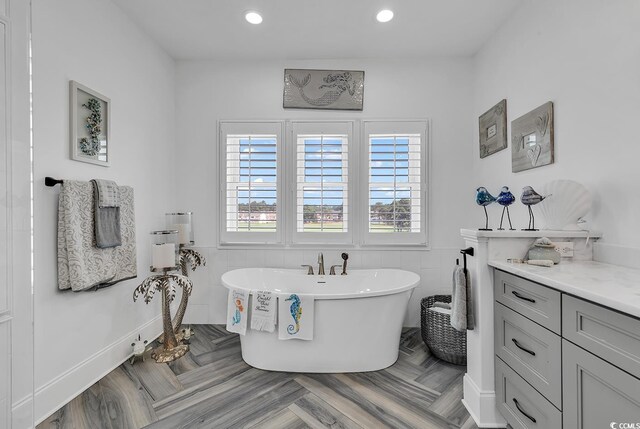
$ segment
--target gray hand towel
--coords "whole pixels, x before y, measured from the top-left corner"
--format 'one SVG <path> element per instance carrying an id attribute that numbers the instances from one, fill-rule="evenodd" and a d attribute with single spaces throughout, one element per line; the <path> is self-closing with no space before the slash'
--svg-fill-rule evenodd
<path id="1" fill-rule="evenodd" d="M 471 289 L 471 282 L 468 276 L 468 272 L 465 274 L 463 269 L 463 274 L 465 278 L 464 282 L 466 286 L 467 312 L 467 330 L 474 330 L 475 326 L 474 309 L 473 301 L 473 297 Z"/>
<path id="2" fill-rule="evenodd" d="M 118 186 L 115 181 L 100 179 L 94 179 L 93 181 L 98 190 L 96 191 L 98 198 L 98 207 L 102 208 L 107 207 L 120 207 L 120 198 L 119 193 Z"/>
<path id="3" fill-rule="evenodd" d="M 92 180 L 94 195 L 94 205 L 95 209 L 94 214 L 94 224 L 96 247 L 103 249 L 120 246 L 122 244 L 120 228 L 120 207 L 114 206 L 100 206 L 101 195 L 105 189 L 110 189 L 110 185 L 100 185 L 101 182 L 111 182 L 97 179 Z"/>
<path id="4" fill-rule="evenodd" d="M 452 306 L 451 322 L 451 326 L 459 331 L 463 331 L 467 329 L 467 314 L 466 283 L 466 279 L 463 267 L 456 266 L 453 272 L 452 299 L 451 308 Z"/>
<path id="5" fill-rule="evenodd" d="M 452 310 L 451 321 L 451 326 L 460 331 L 467 330 L 473 330 L 475 323 L 473 313 L 473 306 L 470 286 L 467 280 L 465 272 L 462 267 L 457 266 L 454 270 L 453 275 L 452 302 L 451 306 Z"/>

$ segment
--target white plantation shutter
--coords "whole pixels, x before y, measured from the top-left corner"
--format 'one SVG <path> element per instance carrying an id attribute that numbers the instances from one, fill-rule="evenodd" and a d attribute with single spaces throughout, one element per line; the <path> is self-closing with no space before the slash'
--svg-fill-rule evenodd
<path id="1" fill-rule="evenodd" d="M 399 121 L 395 122 L 365 121 L 363 127 L 363 142 L 366 148 L 362 176 L 366 185 L 367 200 L 364 218 L 366 229 L 364 233 L 364 244 L 426 244 L 426 176 L 427 154 L 426 147 L 427 121 Z"/>
<path id="2" fill-rule="evenodd" d="M 293 231 L 293 242 L 343 242 L 352 240 L 349 222 L 350 217 L 349 178 L 349 150 L 352 138 L 353 121 L 343 121 L 341 122 L 293 122 L 291 126 L 291 134 L 295 149 L 295 159 L 292 167 L 295 172 L 295 201 L 293 205 L 295 224 Z"/>
<path id="3" fill-rule="evenodd" d="M 285 121 L 219 121 L 219 242 L 221 246 L 266 244 L 275 245 L 318 244 L 377 246 L 426 246 L 428 234 L 427 213 L 428 122 L 424 120 L 408 120 L 386 121 L 364 120 L 360 122 L 350 120 L 320 121 L 287 121 L 285 138 Z M 355 140 L 354 131 L 356 123 L 360 125 Z"/>
<path id="4" fill-rule="evenodd" d="M 282 214 L 280 188 L 281 177 L 280 166 L 282 139 L 282 122 L 270 122 L 244 123 L 225 122 L 220 124 L 221 162 L 221 220 L 221 242 L 267 242 L 272 243 L 280 241 L 281 231 L 280 223 Z"/>

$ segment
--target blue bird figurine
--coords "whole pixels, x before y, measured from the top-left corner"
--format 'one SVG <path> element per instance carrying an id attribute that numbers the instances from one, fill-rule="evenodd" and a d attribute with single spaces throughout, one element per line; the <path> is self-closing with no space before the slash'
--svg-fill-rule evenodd
<path id="1" fill-rule="evenodd" d="M 535 227 L 535 220 L 534 215 L 532 210 L 532 206 L 537 204 L 541 202 L 546 198 L 547 198 L 551 195 L 543 196 L 539 194 L 530 186 L 525 186 L 522 193 L 521 198 L 521 202 L 528 207 L 529 215 L 529 224 L 527 229 L 522 229 L 525 231 L 539 231 Z"/>
<path id="2" fill-rule="evenodd" d="M 484 208 L 486 222 L 485 223 L 485 228 L 480 228 L 479 230 L 487 231 L 491 231 L 493 229 L 488 228 L 488 216 L 486 206 L 496 201 L 496 198 L 489 193 L 485 187 L 478 187 L 476 195 L 476 203 Z"/>
<path id="3" fill-rule="evenodd" d="M 509 230 L 514 230 L 510 218 L 509 210 L 509 206 L 514 203 L 516 199 L 514 195 L 510 192 L 508 186 L 503 186 L 496 200 L 503 208 L 501 217 L 500 226 L 497 230 L 504 230 L 504 228 L 502 227 L 504 215 L 506 210 L 507 215 L 510 227 Z"/>

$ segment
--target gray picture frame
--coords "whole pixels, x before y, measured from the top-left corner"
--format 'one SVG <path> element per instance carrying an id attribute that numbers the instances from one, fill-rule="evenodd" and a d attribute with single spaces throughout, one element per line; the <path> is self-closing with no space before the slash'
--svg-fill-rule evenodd
<path id="1" fill-rule="evenodd" d="M 364 71 L 348 70 L 291 69 L 284 69 L 283 109 L 345 110 L 362 111 L 364 99 Z"/>
<path id="2" fill-rule="evenodd" d="M 554 114 L 553 103 L 550 101 L 511 122 L 512 160 L 512 172 L 518 172 L 540 167 L 554 163 Z"/>
<path id="3" fill-rule="evenodd" d="M 503 99 L 479 117 L 479 153 L 481 159 L 507 148 L 507 100 Z"/>
<path id="4" fill-rule="evenodd" d="M 75 81 L 71 80 L 69 84 L 70 98 L 70 130 L 69 134 L 70 140 L 70 158 L 77 161 L 89 163 L 106 167 L 110 166 L 110 134 L 111 99 Z M 98 118 L 100 120 L 94 121 L 93 134 L 91 124 L 92 119 Z"/>

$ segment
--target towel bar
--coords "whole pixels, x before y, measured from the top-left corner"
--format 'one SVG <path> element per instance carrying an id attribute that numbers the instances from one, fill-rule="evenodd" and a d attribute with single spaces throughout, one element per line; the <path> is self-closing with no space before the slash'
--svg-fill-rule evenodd
<path id="1" fill-rule="evenodd" d="M 45 177 L 45 185 L 48 187 L 53 187 L 57 185 L 58 184 L 63 184 L 64 181 L 50 177 L 46 176 L 48 177 Z"/>
<path id="2" fill-rule="evenodd" d="M 472 256 L 474 256 L 474 248 L 472 247 L 467 247 L 469 248 L 461 249 L 460 252 L 463 256 L 463 266 L 465 275 L 467 275 L 467 255 Z M 456 264 L 458 264 L 458 261 L 456 261 Z"/>

